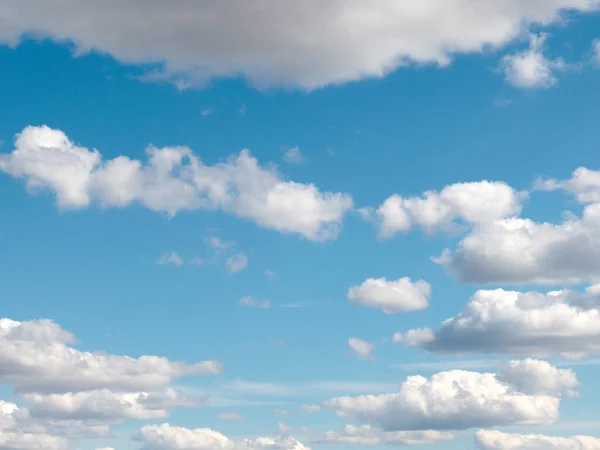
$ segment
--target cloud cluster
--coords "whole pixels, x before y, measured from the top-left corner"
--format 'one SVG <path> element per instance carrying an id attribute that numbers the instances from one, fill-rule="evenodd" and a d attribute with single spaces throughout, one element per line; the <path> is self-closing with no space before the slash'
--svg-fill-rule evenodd
<path id="1" fill-rule="evenodd" d="M 595 450 L 600 448 L 600 438 L 585 436 L 563 437 L 554 437 L 532 434 L 510 434 L 492 430 L 479 430 L 476 435 L 475 442 L 479 449 L 484 450 Z"/>
<path id="2" fill-rule="evenodd" d="M 545 356 L 563 354 L 600 353 L 600 285 L 593 285 L 582 292 L 570 290 L 551 291 L 547 293 L 507 291 L 502 289 L 477 291 L 458 315 L 444 321 L 437 330 L 413 330 L 406 333 L 404 341 L 409 345 L 423 348 L 438 353 L 502 353 L 526 356 L 530 355 Z M 405 339 L 409 334 L 426 335 L 425 339 Z"/>
<path id="3" fill-rule="evenodd" d="M 481 182 L 458 183 L 447 186 L 440 191 L 427 191 L 420 197 L 405 197 L 395 194 L 385 200 L 381 206 L 375 211 L 379 224 L 379 235 L 384 238 L 390 238 L 397 233 L 406 232 L 417 225 L 427 232 L 455 229 L 460 224 L 478 224 L 489 223 L 499 219 L 516 216 L 521 212 L 523 200 L 527 197 L 525 193 L 519 192 L 506 184 L 501 182 L 479 181 Z"/>
<path id="4" fill-rule="evenodd" d="M 350 301 L 356 304 L 373 308 L 381 309 L 385 314 L 391 314 L 408 311 L 416 311 L 424 309 L 429 306 L 429 299 L 431 292 L 431 286 L 423 280 L 412 282 L 410 278 L 406 277 L 394 281 L 383 278 L 375 279 L 367 279 L 359 286 L 353 286 L 348 289 L 348 297 Z"/>
<path id="5" fill-rule="evenodd" d="M 216 431 L 205 428 L 190 429 L 181 427 L 176 427 L 166 424 L 145 426 L 141 429 L 137 438 L 143 445 L 143 450 L 269 450 L 310 450 L 294 438 L 290 437 L 260 437 L 253 439 L 233 440 Z"/>
<path id="6" fill-rule="evenodd" d="M 157 356 L 142 356 L 138 358 L 77 350 L 73 346 L 76 341 L 75 337 L 50 320 L 19 322 L 8 319 L 0 319 L 0 382 L 13 386 L 21 398 L 30 408 L 19 408 L 15 405 L 3 402 L 0 406 L 0 427 L 0 447 L 28 450 L 67 448 L 69 439 L 78 435 L 105 435 L 108 431 L 107 425 L 129 419 L 158 419 L 166 417 L 170 409 L 203 406 L 205 399 L 188 395 L 169 386 L 174 379 L 186 376 L 218 374 L 222 371 L 222 363 L 213 360 L 192 364 L 171 361 Z"/>
<path id="7" fill-rule="evenodd" d="M 316 241 L 334 239 L 339 233 L 343 216 L 354 205 L 349 194 L 321 192 L 314 185 L 284 181 L 273 167 L 261 167 L 246 149 L 222 162 L 206 166 L 188 147 L 147 148 L 148 159 L 146 163 L 123 156 L 104 161 L 98 151 L 75 145 L 62 131 L 44 127 L 29 126 L 16 136 L 14 152 L 0 155 L 0 170 L 18 179 L 23 179 L 29 191 L 48 190 L 55 195 L 58 206 L 62 208 L 84 208 L 96 203 L 104 207 L 124 207 L 133 203 L 138 203 L 152 210 L 173 215 L 181 211 L 203 209 L 222 210 L 253 221 L 263 227 L 286 233 L 295 233 Z M 240 258 L 230 261 L 232 271 L 243 265 Z"/>
<path id="8" fill-rule="evenodd" d="M 455 54 L 481 52 L 488 48 L 502 47 L 532 25 L 550 25 L 569 12 L 590 12 L 598 7 L 598 0 L 534 0 L 526 2 L 487 0 L 476 2 L 468 0 L 449 0 L 442 2 L 434 0 L 378 0 L 366 3 L 360 0 L 307 0 L 290 4 L 270 1 L 184 2 L 176 5 L 166 0 L 153 1 L 131 0 L 124 5 L 116 0 L 104 2 L 84 1 L 68 4 L 60 0 L 36 0 L 25 10 L 18 0 L 4 0 L 0 20 L 5 25 L 0 32 L 0 42 L 15 44 L 26 34 L 59 42 L 71 41 L 79 53 L 94 51 L 109 55 L 124 63 L 160 66 L 145 77 L 152 80 L 175 80 L 179 86 L 199 85 L 214 77 L 245 77 L 258 86 L 297 86 L 308 89 L 372 77 L 381 77 L 397 68 L 411 63 L 447 65 Z"/>
<path id="9" fill-rule="evenodd" d="M 533 425 L 554 423 L 558 417 L 561 392 L 573 386 L 575 380 L 566 374 L 555 379 L 550 383 L 545 380 L 546 375 L 553 372 L 547 368 L 541 371 L 538 366 L 544 362 L 529 361 L 508 366 L 499 374 L 454 370 L 437 373 L 428 379 L 421 376 L 410 376 L 402 383 L 398 392 L 384 394 L 336 397 L 326 401 L 324 405 L 343 417 L 351 417 L 363 422 L 376 425 L 385 431 L 446 430 L 456 430 L 472 428 L 522 424 Z M 525 377 L 525 381 L 514 383 L 517 374 Z"/>

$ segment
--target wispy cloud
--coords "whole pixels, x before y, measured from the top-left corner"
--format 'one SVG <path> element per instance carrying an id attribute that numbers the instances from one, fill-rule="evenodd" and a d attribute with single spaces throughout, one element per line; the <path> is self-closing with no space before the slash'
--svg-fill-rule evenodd
<path id="1" fill-rule="evenodd" d="M 182 258 L 179 254 L 174 251 L 170 252 L 167 252 L 160 256 L 156 262 L 160 265 L 170 265 L 181 266 L 185 263 L 184 262 Z"/>

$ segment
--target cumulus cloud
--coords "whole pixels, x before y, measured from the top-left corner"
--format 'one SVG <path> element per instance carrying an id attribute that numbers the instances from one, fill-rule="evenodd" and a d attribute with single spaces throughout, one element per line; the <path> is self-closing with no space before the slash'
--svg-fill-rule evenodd
<path id="1" fill-rule="evenodd" d="M 544 45 L 547 38 L 547 34 L 540 34 L 530 36 L 530 46 L 528 50 L 504 57 L 502 63 L 506 81 L 514 86 L 521 88 L 547 88 L 555 85 L 557 81 L 554 72 L 558 70 L 565 70 L 566 64 L 562 58 L 551 60 L 547 59 L 544 54 Z"/>
<path id="2" fill-rule="evenodd" d="M 552 437 L 548 436 L 531 434 L 527 435 L 521 434 L 510 434 L 494 430 L 480 430 L 476 433 L 475 442 L 479 449 L 484 450 L 595 450 L 600 448 L 600 438 L 585 436 L 563 437 Z"/>
<path id="3" fill-rule="evenodd" d="M 61 42 L 73 42 L 78 54 L 93 51 L 108 54 L 124 63 L 160 66 L 145 77 L 151 80 L 173 80 L 180 86 L 199 85 L 214 77 L 245 77 L 258 86 L 298 86 L 309 89 L 372 77 L 381 77 L 397 68 L 411 63 L 447 65 L 455 54 L 479 52 L 506 44 L 532 25 L 547 26 L 557 21 L 568 11 L 589 12 L 598 6 L 597 0 L 536 0 L 525 2 L 487 0 L 474 3 L 469 0 L 411 0 L 400 2 L 394 0 L 360 1 L 311 0 L 287 4 L 265 0 L 249 2 L 241 0 L 230 2 L 186 2 L 176 5 L 165 0 L 153 1 L 133 0 L 124 5 L 116 0 L 100 3 L 85 1 L 72 4 L 57 0 L 37 0 L 24 10 L 18 0 L 5 0 L 0 15 L 0 21 L 8 25 L 0 33 L 0 41 L 14 45 L 26 34 Z M 159 24 L 148 28 L 147 23 Z"/>
<path id="4" fill-rule="evenodd" d="M 478 427 L 524 424 L 551 424 L 558 419 L 560 396 L 540 393 L 526 393 L 518 390 L 524 385 L 514 385 L 497 374 L 453 370 L 437 373 L 428 379 L 422 376 L 410 376 L 402 383 L 398 392 L 385 394 L 337 397 L 326 401 L 325 406 L 343 417 L 349 417 L 378 426 L 385 431 L 444 430 L 457 430 Z M 526 374 L 529 383 L 525 386 L 529 388 L 538 380 L 542 386 L 547 387 L 539 378 L 548 372 L 525 364 L 519 367 L 521 374 Z M 569 383 L 573 380 L 567 379 L 563 382 Z"/>
<path id="5" fill-rule="evenodd" d="M 306 159 L 298 147 L 293 147 L 286 150 L 283 157 L 284 161 L 290 164 L 301 164 L 307 161 Z"/>
<path id="6" fill-rule="evenodd" d="M 568 179 L 564 180 L 560 180 L 553 178 L 546 179 L 542 178 L 538 178 L 534 183 L 534 189 L 544 191 L 549 191 L 562 190 L 574 196 L 580 204 L 600 203 L 600 171 L 591 170 L 585 167 L 580 167 L 573 171 L 572 176 Z"/>
<path id="7" fill-rule="evenodd" d="M 62 393 L 100 389 L 108 389 L 121 392 L 136 392 L 142 389 L 150 389 L 169 384 L 172 380 L 183 376 L 217 374 L 222 371 L 222 363 L 213 360 L 192 364 L 170 361 L 166 358 L 154 356 L 143 356 L 136 358 L 100 353 L 80 351 L 69 345 L 73 343 L 75 338 L 52 321 L 47 320 L 20 322 L 0 318 L 0 381 L 13 385 L 19 392 Z"/>
<path id="8" fill-rule="evenodd" d="M 348 345 L 351 351 L 359 357 L 363 359 L 370 359 L 374 358 L 372 351 L 374 347 L 373 344 L 367 342 L 363 340 L 356 338 L 350 338 L 348 341 Z"/>
<path id="9" fill-rule="evenodd" d="M 342 432 L 329 431 L 321 434 L 313 438 L 311 442 L 317 444 L 353 445 L 370 446 L 390 445 L 395 446 L 415 445 L 432 444 L 438 442 L 448 441 L 456 438 L 452 433 L 432 430 L 417 431 L 384 432 L 367 425 L 361 426 L 347 425 Z"/>
<path id="10" fill-rule="evenodd" d="M 444 321 L 436 331 L 429 330 L 429 339 L 408 341 L 404 339 L 407 344 L 440 353 L 502 353 L 526 356 L 533 355 L 544 356 L 564 354 L 600 353 L 600 285 L 594 285 L 581 292 L 570 290 L 553 291 L 547 293 L 507 291 L 502 289 L 477 291 L 458 315 Z M 417 334 L 423 330 L 416 330 Z"/>
<path id="11" fill-rule="evenodd" d="M 62 131 L 44 127 L 29 126 L 16 136 L 14 152 L 0 155 L 0 170 L 18 179 L 22 179 L 30 191 L 50 191 L 55 195 L 58 206 L 63 209 L 84 208 L 96 203 L 104 207 L 124 207 L 136 202 L 152 210 L 174 215 L 183 210 L 219 209 L 253 221 L 263 227 L 286 233 L 296 233 L 312 240 L 321 241 L 335 238 L 340 231 L 344 214 L 353 207 L 352 197 L 345 194 L 319 191 L 314 185 L 284 181 L 273 167 L 262 167 L 247 149 L 213 166 L 206 165 L 186 147 L 147 148 L 148 159 L 146 163 L 123 156 L 104 161 L 98 151 L 75 145 Z"/>
<path id="12" fill-rule="evenodd" d="M 225 266 L 228 271 L 232 273 L 236 273 L 243 270 L 248 267 L 248 258 L 243 252 L 239 252 L 227 258 Z"/>
<path id="13" fill-rule="evenodd" d="M 480 181 L 482 182 L 458 183 L 447 186 L 439 192 L 435 191 L 426 191 L 422 197 L 405 197 L 395 194 L 388 198 L 375 212 L 380 226 L 379 233 L 382 238 L 390 238 L 397 233 L 409 231 L 412 227 L 419 226 L 429 233 L 441 229 L 450 229 L 455 228 L 461 224 L 475 224 L 488 223 L 498 219 L 516 216 L 521 212 L 523 200 L 527 197 L 525 193 L 519 192 L 502 182 Z"/>
<path id="14" fill-rule="evenodd" d="M 140 431 L 137 439 L 142 442 L 144 450 L 264 450 L 311 450 L 292 437 L 261 437 L 254 439 L 233 440 L 218 432 L 207 428 L 201 428 L 191 429 L 172 426 L 168 424 L 144 426 Z"/>
<path id="15" fill-rule="evenodd" d="M 348 292 L 348 297 L 353 303 L 373 308 L 381 309 L 384 313 L 389 314 L 408 311 L 416 311 L 424 309 L 429 306 L 429 299 L 431 292 L 431 287 L 427 282 L 420 280 L 413 282 L 407 277 L 392 281 L 384 278 L 374 279 L 368 279 L 359 286 L 351 286 Z"/>

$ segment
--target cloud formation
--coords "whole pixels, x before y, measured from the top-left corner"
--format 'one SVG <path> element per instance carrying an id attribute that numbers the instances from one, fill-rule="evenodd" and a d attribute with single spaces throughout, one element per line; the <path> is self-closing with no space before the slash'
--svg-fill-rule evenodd
<path id="1" fill-rule="evenodd" d="M 353 286 L 348 289 L 348 297 L 350 301 L 356 304 L 373 308 L 381 309 L 385 314 L 392 314 L 400 312 L 423 310 L 429 306 L 429 298 L 431 294 L 431 286 L 423 280 L 412 282 L 410 278 L 406 277 L 394 281 L 383 278 L 375 279 L 367 279 L 359 286 Z"/>
<path id="2" fill-rule="evenodd" d="M 144 78 L 152 80 L 171 80 L 181 87 L 200 85 L 213 78 L 242 76 L 257 86 L 290 86 L 310 89 L 373 77 L 381 77 L 401 66 L 430 63 L 445 67 L 457 54 L 474 53 L 504 46 L 532 25 L 546 26 L 556 22 L 568 12 L 590 12 L 598 7 L 597 0 L 536 0 L 525 2 L 487 0 L 474 3 L 468 0 L 409 0 L 401 2 L 393 0 L 378 0 L 367 3 L 360 0 L 335 1 L 309 0 L 290 4 L 270 1 L 186 2 L 176 5 L 165 0 L 153 1 L 133 0 L 124 5 L 116 0 L 100 3 L 85 1 L 68 4 L 59 0 L 36 0 L 25 10 L 17 0 L 5 0 L 0 15 L 0 22 L 7 24 L 0 33 L 0 42 L 16 45 L 26 34 L 58 42 L 73 42 L 78 54 L 94 51 L 109 55 L 124 63 L 159 67 Z"/>
<path id="3" fill-rule="evenodd" d="M 44 127 L 29 126 L 16 136 L 14 152 L 0 155 L 0 170 L 18 179 L 23 179 L 29 191 L 49 191 L 53 193 L 60 208 L 67 209 L 86 208 L 95 203 L 103 207 L 124 207 L 136 202 L 151 210 L 173 215 L 184 210 L 222 210 L 252 221 L 263 227 L 286 233 L 300 234 L 310 240 L 321 241 L 335 238 L 341 230 L 343 216 L 353 205 L 352 198 L 346 194 L 319 191 L 314 185 L 284 181 L 273 167 L 261 167 L 247 149 L 215 165 L 206 165 L 187 147 L 146 148 L 148 159 L 146 163 L 123 156 L 104 161 L 98 151 L 75 145 L 62 131 Z"/>
<path id="4" fill-rule="evenodd" d="M 453 434 L 448 432 L 428 430 L 419 431 L 384 432 L 367 425 L 361 426 L 347 425 L 342 432 L 329 431 L 321 434 L 311 439 L 311 443 L 318 444 L 377 446 L 383 445 L 398 446 L 432 444 L 451 440 L 455 438 Z"/>
<path id="5" fill-rule="evenodd" d="M 372 351 L 374 347 L 374 345 L 370 343 L 360 339 L 356 338 L 349 338 L 348 341 L 348 345 L 351 351 L 355 354 L 360 358 L 365 359 L 373 359 Z"/>
<path id="6" fill-rule="evenodd" d="M 477 432 L 475 440 L 476 444 L 480 450 L 595 450 L 600 448 L 600 438 L 586 436 L 562 437 L 554 437 L 532 434 L 510 434 L 499 431 L 491 430 L 481 430 Z"/>

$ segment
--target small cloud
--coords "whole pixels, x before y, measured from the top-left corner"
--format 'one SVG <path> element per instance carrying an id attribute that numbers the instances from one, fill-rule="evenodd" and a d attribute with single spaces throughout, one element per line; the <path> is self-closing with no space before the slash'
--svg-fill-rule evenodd
<path id="1" fill-rule="evenodd" d="M 271 270 L 270 269 L 266 269 L 265 271 L 265 275 L 269 277 L 275 277 L 275 273 Z"/>
<path id="2" fill-rule="evenodd" d="M 220 413 L 219 418 L 223 420 L 234 421 L 240 421 L 244 418 L 243 417 L 240 413 L 233 411 L 229 412 Z"/>
<path id="3" fill-rule="evenodd" d="M 280 423 L 278 425 L 278 433 L 284 435 L 291 432 L 293 429 L 293 428 L 284 424 Z"/>
<path id="4" fill-rule="evenodd" d="M 276 409 L 275 408 L 274 413 L 281 416 L 289 416 L 290 412 L 290 411 L 283 409 Z"/>
<path id="5" fill-rule="evenodd" d="M 205 242 L 212 248 L 218 250 L 227 250 L 231 249 L 235 246 L 235 242 L 233 241 L 224 241 L 218 237 L 216 236 L 212 236 L 207 238 L 206 237 Z"/>
<path id="6" fill-rule="evenodd" d="M 157 264 L 162 265 L 170 265 L 181 266 L 185 263 L 184 262 L 180 255 L 178 254 L 174 251 L 171 252 L 162 254 L 157 261 Z"/>
<path id="7" fill-rule="evenodd" d="M 244 104 L 242 104 L 239 109 L 238 111 L 240 115 L 246 115 L 247 109 L 246 105 Z"/>
<path id="8" fill-rule="evenodd" d="M 402 342 L 403 338 L 403 337 L 402 333 L 398 332 L 397 332 L 393 335 L 392 339 L 392 343 L 396 344 Z"/>
<path id="9" fill-rule="evenodd" d="M 226 267 L 228 271 L 232 273 L 236 273 L 247 268 L 248 264 L 248 259 L 244 253 L 241 252 L 229 257 L 226 262 Z"/>
<path id="10" fill-rule="evenodd" d="M 243 306 L 254 308 L 261 308 L 266 309 L 270 307 L 271 306 L 271 302 L 269 300 L 265 300 L 261 302 L 259 302 L 255 300 L 251 297 L 249 296 L 245 296 L 247 297 L 242 297 L 239 302 Z"/>
<path id="11" fill-rule="evenodd" d="M 594 63 L 600 67 L 600 39 L 597 39 L 593 41 L 592 46 L 593 55 L 592 59 Z"/>
<path id="12" fill-rule="evenodd" d="M 348 341 L 348 345 L 351 351 L 361 359 L 374 359 L 372 352 L 374 345 L 372 344 L 357 338 L 350 338 Z"/>
<path id="13" fill-rule="evenodd" d="M 204 264 L 204 260 L 202 258 L 198 257 L 193 257 L 189 262 L 190 264 L 195 265 L 202 265 Z"/>
<path id="14" fill-rule="evenodd" d="M 305 413 L 309 414 L 317 412 L 319 412 L 321 408 L 319 405 L 312 404 L 310 405 L 303 405 L 301 406 L 301 410 Z"/>
<path id="15" fill-rule="evenodd" d="M 214 112 L 212 108 L 208 108 L 201 111 L 201 116 L 205 117 L 210 115 Z"/>
<path id="16" fill-rule="evenodd" d="M 290 164 L 294 164 L 298 165 L 306 162 L 306 159 L 300 151 L 299 147 L 295 146 L 286 150 L 283 157 L 284 161 Z"/>
<path id="17" fill-rule="evenodd" d="M 511 55 L 505 56 L 502 60 L 502 68 L 505 74 L 505 80 L 513 86 L 526 89 L 547 88 L 554 86 L 557 81 L 553 73 L 557 70 L 565 70 L 568 66 L 561 57 L 550 61 L 544 54 L 544 45 L 548 35 L 542 32 L 540 35 L 530 35 L 530 46 L 527 50 Z"/>

